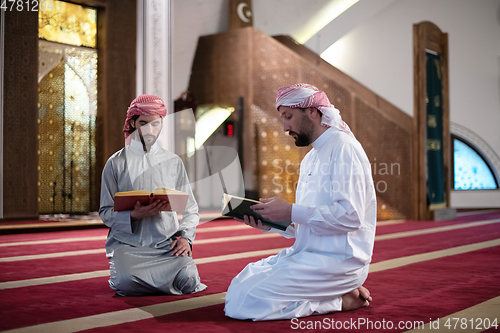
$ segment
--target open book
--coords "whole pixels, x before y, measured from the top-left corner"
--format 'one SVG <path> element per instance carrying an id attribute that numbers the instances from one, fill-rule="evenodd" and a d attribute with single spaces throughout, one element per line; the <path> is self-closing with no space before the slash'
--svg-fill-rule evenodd
<path id="1" fill-rule="evenodd" d="M 222 201 L 222 215 L 226 216 L 235 217 L 242 220 L 244 219 L 244 215 L 253 216 L 256 221 L 259 219 L 261 220 L 263 224 L 271 227 L 285 231 L 292 221 L 281 221 L 277 222 L 264 218 L 259 214 L 253 211 L 250 206 L 257 204 L 261 204 L 261 202 L 251 199 L 234 196 L 224 193 Z"/>
<path id="2" fill-rule="evenodd" d="M 121 192 L 117 192 L 114 197 L 114 211 L 120 211 L 133 210 L 136 203 L 138 200 L 143 205 L 148 205 L 159 199 L 170 203 L 171 211 L 180 212 L 184 212 L 186 208 L 188 198 L 188 194 L 184 192 L 170 189 L 158 188 L 152 192 L 144 190 Z"/>

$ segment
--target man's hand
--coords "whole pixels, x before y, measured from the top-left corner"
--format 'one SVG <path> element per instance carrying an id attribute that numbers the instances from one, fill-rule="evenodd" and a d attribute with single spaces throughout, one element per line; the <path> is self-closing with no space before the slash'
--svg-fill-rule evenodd
<path id="1" fill-rule="evenodd" d="M 187 256 L 185 255 L 191 256 L 192 253 L 191 248 L 187 239 L 183 238 L 179 238 L 179 239 L 173 241 L 169 249 L 170 250 L 175 249 L 172 253 L 173 256 Z"/>
<path id="2" fill-rule="evenodd" d="M 136 204 L 130 214 L 131 218 L 135 219 L 139 219 L 141 218 L 158 214 L 161 211 L 166 211 L 170 210 L 170 203 L 165 201 L 159 200 L 155 200 L 152 204 L 148 205 L 145 206 L 141 205 L 139 201 L 136 202 Z"/>
<path id="3" fill-rule="evenodd" d="M 262 224 L 262 223 L 260 219 L 256 222 L 253 216 L 244 215 L 244 220 L 243 220 L 236 218 L 234 219 L 240 222 L 243 222 L 248 225 L 252 227 L 267 231 L 271 229 L 271 227 Z"/>
<path id="4" fill-rule="evenodd" d="M 250 206 L 256 213 L 258 213 L 263 217 L 276 222 L 280 221 L 291 220 L 292 208 L 292 204 L 284 200 L 279 198 L 274 197 L 267 199 L 259 199 L 263 203 Z"/>

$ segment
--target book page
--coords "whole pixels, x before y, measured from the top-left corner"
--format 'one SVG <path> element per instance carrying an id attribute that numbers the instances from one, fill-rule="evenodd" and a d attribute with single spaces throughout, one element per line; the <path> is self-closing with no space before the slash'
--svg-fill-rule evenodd
<path id="1" fill-rule="evenodd" d="M 180 191 L 171 189 L 163 188 L 157 188 L 152 192 L 155 194 L 187 194 L 187 193 Z"/>
<path id="2" fill-rule="evenodd" d="M 230 200 L 231 196 L 225 193 L 224 192 L 222 199 L 222 205 L 221 210 L 223 213 L 227 205 Z"/>
<path id="3" fill-rule="evenodd" d="M 228 201 L 232 199 L 232 198 L 237 199 L 242 201 L 246 201 L 251 202 L 257 204 L 262 204 L 262 202 L 255 200 L 247 198 L 244 198 L 227 194 L 224 193 L 224 197 L 225 196 L 229 197 Z"/>
<path id="4" fill-rule="evenodd" d="M 149 196 L 150 194 L 150 192 L 145 190 L 134 190 L 136 191 L 118 192 L 114 195 L 116 196 L 133 196 L 144 195 Z"/>

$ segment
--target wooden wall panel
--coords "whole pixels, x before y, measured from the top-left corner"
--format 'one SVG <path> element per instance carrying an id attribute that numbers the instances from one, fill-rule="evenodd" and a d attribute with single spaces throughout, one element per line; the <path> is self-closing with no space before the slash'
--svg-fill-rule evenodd
<path id="1" fill-rule="evenodd" d="M 38 99 L 38 12 L 18 11 L 7 11 L 5 15 L 4 103 L 3 128 L 4 143 L 3 150 L 3 196 L 4 218 L 38 218 L 38 173 L 37 169 L 38 153 L 38 122 L 38 109 L 37 105 Z"/>
<path id="2" fill-rule="evenodd" d="M 412 185 L 411 144 L 411 134 L 395 122 L 389 121 L 371 106 L 356 97 L 355 106 L 358 130 L 356 136 L 364 148 L 372 166 L 372 173 L 379 201 L 386 206 L 379 205 L 379 214 L 392 219 L 407 218 L 413 215 L 413 205 L 411 191 Z"/>
<path id="3" fill-rule="evenodd" d="M 430 220 L 434 219 L 433 212 L 428 208 L 427 197 L 427 179 L 426 175 L 427 137 L 426 129 L 427 125 L 426 93 L 426 49 L 430 50 L 439 54 L 441 62 L 442 80 L 443 115 L 443 147 L 445 182 L 445 196 L 446 206 L 450 207 L 450 193 L 452 185 L 451 156 L 451 143 L 449 109 L 449 81 L 448 58 L 448 34 L 443 32 L 433 23 L 426 21 L 414 25 L 413 29 L 414 55 L 414 117 L 413 128 L 415 140 L 413 142 L 413 160 L 415 172 L 413 177 L 415 185 L 414 189 L 415 201 L 418 207 L 417 212 L 419 220 Z"/>
<path id="4" fill-rule="evenodd" d="M 354 132 L 353 119 L 354 121 L 351 93 L 346 89 L 339 85 L 319 71 L 314 66 L 304 63 L 301 67 L 302 77 L 302 81 L 310 84 L 324 91 L 328 96 L 330 101 L 340 112 L 342 118 L 351 128 Z"/>
<path id="5" fill-rule="evenodd" d="M 96 122 L 96 175 L 95 179 L 97 198 L 92 209 L 98 211 L 102 170 L 107 160 L 111 155 L 124 146 L 123 126 L 126 116 L 126 112 L 131 101 L 135 98 L 136 90 L 136 0 L 110 1 L 106 1 L 104 7 L 99 8 L 98 15 L 98 108 Z"/>

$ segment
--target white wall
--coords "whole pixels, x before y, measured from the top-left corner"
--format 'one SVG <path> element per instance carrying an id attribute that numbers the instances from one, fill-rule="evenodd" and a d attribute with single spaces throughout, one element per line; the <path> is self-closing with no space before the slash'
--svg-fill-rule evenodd
<path id="1" fill-rule="evenodd" d="M 500 191 L 496 190 L 475 190 L 471 193 L 470 191 L 460 191 L 452 191 L 451 194 L 450 200 L 452 204 L 452 207 L 473 209 L 478 208 L 496 208 L 500 207 Z"/>
<path id="2" fill-rule="evenodd" d="M 302 40 L 318 27 L 316 26 L 325 20 L 324 19 L 321 12 L 328 9 L 329 4 L 340 1 L 338 0 L 252 0 L 253 12 L 253 23 L 256 28 L 271 36 L 282 35 L 286 35 L 290 36 L 296 40 Z"/>
<path id="3" fill-rule="evenodd" d="M 398 0 L 348 33 L 323 54 L 333 65 L 360 82 L 410 115 L 413 115 L 413 24 L 423 21 L 432 21 L 443 31 L 448 33 L 449 43 L 450 117 L 451 121 L 465 127 L 479 136 L 500 156 L 500 0 Z M 451 205 L 458 208 L 487 207 L 500 207 L 499 191 L 452 191 Z"/>
<path id="4" fill-rule="evenodd" d="M 423 21 L 432 21 L 443 31 L 448 33 L 449 42 L 450 115 L 451 121 L 466 127 L 479 135 L 500 155 L 500 17 L 500 0 L 398 0 L 351 31 L 339 40 L 331 50 L 325 53 L 324 57 L 338 68 L 360 82 L 410 115 L 413 115 L 413 24 Z"/>
<path id="5" fill-rule="evenodd" d="M 190 77 L 192 64 L 196 50 L 198 40 L 199 36 L 214 34 L 221 32 L 226 31 L 228 27 L 229 0 L 172 0 L 172 41 L 172 90 L 173 100 L 177 99 L 183 91 L 187 90 Z"/>

